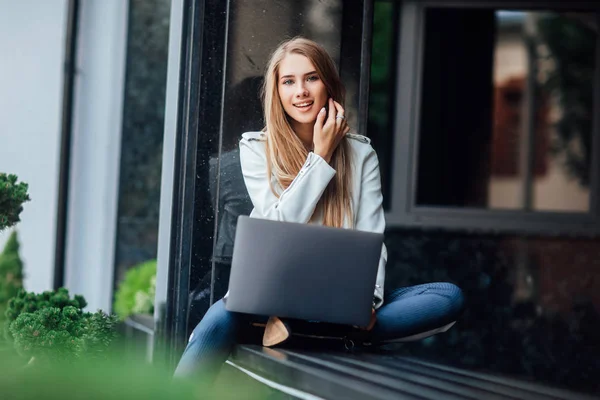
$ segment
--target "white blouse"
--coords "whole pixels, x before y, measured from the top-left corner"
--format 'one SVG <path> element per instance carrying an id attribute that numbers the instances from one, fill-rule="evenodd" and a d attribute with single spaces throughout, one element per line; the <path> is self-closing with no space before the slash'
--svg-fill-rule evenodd
<path id="1" fill-rule="evenodd" d="M 266 132 L 248 132 L 243 134 L 240 143 L 240 160 L 245 183 L 254 208 L 250 215 L 251 217 L 290 222 L 308 223 L 324 191 L 336 172 L 322 157 L 310 152 L 303 166 L 288 188 L 280 192 L 279 198 L 273 194 L 267 177 L 266 142 Z M 353 170 L 351 201 L 354 220 L 354 229 L 371 232 L 384 233 L 385 225 L 378 158 L 367 137 L 350 133 L 346 135 L 352 151 L 351 157 Z M 386 246 L 383 244 L 374 293 L 374 308 L 379 308 L 383 303 L 383 295 L 387 254 Z M 271 176 L 275 189 L 280 188 L 275 176 Z M 317 219 L 310 223 L 323 223 Z"/>

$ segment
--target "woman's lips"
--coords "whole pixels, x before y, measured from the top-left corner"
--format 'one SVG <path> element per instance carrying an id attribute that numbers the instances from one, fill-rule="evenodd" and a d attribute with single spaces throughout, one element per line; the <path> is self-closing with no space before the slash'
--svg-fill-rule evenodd
<path id="1" fill-rule="evenodd" d="M 307 102 L 303 102 L 295 104 L 294 105 L 294 106 L 297 110 L 301 112 L 305 112 L 310 111 L 314 103 L 314 101 L 305 101 Z"/>

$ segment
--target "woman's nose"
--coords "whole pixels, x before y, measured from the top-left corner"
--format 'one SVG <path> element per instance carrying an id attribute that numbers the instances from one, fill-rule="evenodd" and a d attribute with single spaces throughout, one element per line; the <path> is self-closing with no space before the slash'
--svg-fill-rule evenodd
<path id="1" fill-rule="evenodd" d="M 299 97 L 304 97 L 308 95 L 308 91 L 304 83 L 299 83 L 297 87 L 297 91 L 296 95 Z"/>

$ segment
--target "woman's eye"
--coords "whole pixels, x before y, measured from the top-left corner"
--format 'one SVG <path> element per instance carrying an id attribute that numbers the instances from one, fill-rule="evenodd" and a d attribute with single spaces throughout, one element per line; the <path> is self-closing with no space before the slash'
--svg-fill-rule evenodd
<path id="1" fill-rule="evenodd" d="M 318 80 L 318 76 L 314 75 L 309 77 L 306 79 L 309 81 L 314 81 Z"/>
<path id="2" fill-rule="evenodd" d="M 293 81 L 290 79 L 288 79 L 283 82 L 284 85 L 288 85 L 293 84 Z"/>

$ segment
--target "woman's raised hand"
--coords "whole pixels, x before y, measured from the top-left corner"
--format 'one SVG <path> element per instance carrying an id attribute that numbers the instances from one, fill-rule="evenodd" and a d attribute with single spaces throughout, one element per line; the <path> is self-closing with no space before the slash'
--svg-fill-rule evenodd
<path id="1" fill-rule="evenodd" d="M 320 111 L 314 126 L 313 140 L 314 148 L 314 153 L 320 156 L 329 163 L 334 152 L 341 140 L 349 130 L 345 117 L 343 107 L 335 101 L 329 98 L 329 112 L 327 113 L 324 106 Z"/>

